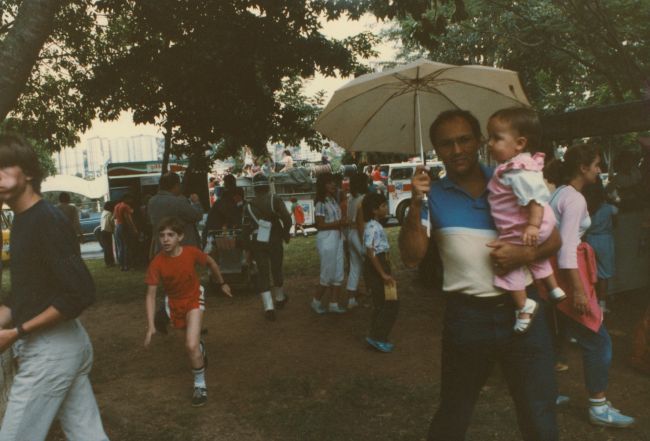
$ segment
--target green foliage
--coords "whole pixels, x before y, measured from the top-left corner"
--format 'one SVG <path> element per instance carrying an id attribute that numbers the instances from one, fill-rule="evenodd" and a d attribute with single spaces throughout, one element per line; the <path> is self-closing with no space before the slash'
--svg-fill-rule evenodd
<path id="1" fill-rule="evenodd" d="M 5 129 L 20 133 L 31 139 L 48 151 L 57 151 L 64 147 L 74 146 L 79 140 L 77 133 L 88 129 L 95 114 L 93 104 L 88 102 L 80 90 L 81 84 L 88 78 L 87 63 L 93 50 L 91 38 L 98 28 L 98 18 L 92 0 L 72 0 L 67 2 L 55 17 L 54 30 L 42 49 L 36 64 L 17 104 L 3 124 Z M 21 2 L 17 0 L 2 0 L 1 29 L 5 30 L 12 25 L 17 9 Z"/>
<path id="2" fill-rule="evenodd" d="M 650 75 L 650 29 L 647 25 L 650 19 L 650 0 L 575 0 L 563 2 L 546 0 L 527 0 L 518 2 L 466 0 L 466 18 L 461 18 L 452 4 L 442 2 L 420 14 L 405 14 L 388 36 L 401 41 L 404 47 L 402 57 L 407 58 L 423 54 L 434 60 L 456 64 L 481 64 L 511 69 L 519 72 L 528 96 L 534 106 L 544 113 L 552 113 L 590 105 L 618 102 L 639 97 Z"/>
<path id="3" fill-rule="evenodd" d="M 249 145 L 255 154 L 265 153 L 268 140 L 297 144 L 303 138 L 312 146 L 318 146 L 323 140 L 309 128 L 322 105 L 322 95 L 304 97 L 300 79 L 310 77 L 317 72 L 330 76 L 337 74 L 350 75 L 365 71 L 356 58 L 372 56 L 372 36 L 364 34 L 343 40 L 328 39 L 321 32 L 320 16 L 329 14 L 333 17 L 345 10 L 328 2 L 293 0 L 271 1 L 211 1 L 193 2 L 185 0 L 103 0 L 97 5 L 108 18 L 108 26 L 98 34 L 96 56 L 93 61 L 93 78 L 83 90 L 101 104 L 100 116 L 105 119 L 114 118 L 122 109 L 132 109 L 136 123 L 168 124 L 172 131 L 174 153 L 205 159 L 206 145 L 219 145 L 215 156 L 223 157 L 236 154 L 242 146 Z"/>

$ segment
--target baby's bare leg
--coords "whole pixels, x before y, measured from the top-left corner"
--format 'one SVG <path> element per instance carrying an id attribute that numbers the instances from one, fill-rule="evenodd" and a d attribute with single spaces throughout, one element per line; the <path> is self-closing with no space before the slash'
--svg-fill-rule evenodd
<path id="1" fill-rule="evenodd" d="M 516 308 L 518 310 L 523 308 L 525 304 L 527 297 L 526 291 L 524 290 L 519 290 L 515 291 L 511 291 L 510 293 Z M 526 316 L 523 317 L 527 317 L 527 314 Z"/>

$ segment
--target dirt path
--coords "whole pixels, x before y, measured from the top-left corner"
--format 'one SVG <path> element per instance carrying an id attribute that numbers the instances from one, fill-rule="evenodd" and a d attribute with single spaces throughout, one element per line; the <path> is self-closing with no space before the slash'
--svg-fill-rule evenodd
<path id="1" fill-rule="evenodd" d="M 94 387 L 111 440 L 204 441 L 249 441 L 268 440 L 333 441 L 422 440 L 438 399 L 440 322 L 442 303 L 439 297 L 416 287 L 411 274 L 403 271 L 397 275 L 403 306 L 393 335 L 397 350 L 389 356 L 368 350 L 363 341 L 369 320 L 370 308 L 361 308 L 344 315 L 315 316 L 308 307 L 315 277 L 291 277 L 285 286 L 292 299 L 274 323 L 263 320 L 257 297 L 244 295 L 231 300 L 209 296 L 205 324 L 207 328 L 209 404 L 197 410 L 190 406 L 191 377 L 179 335 L 157 336 L 149 350 L 141 348 L 144 335 L 143 302 L 139 295 L 132 302 L 113 304 L 103 301 L 84 314 L 83 319 L 95 346 Z M 572 397 L 572 403 L 558 414 L 563 440 L 625 441 L 647 440 L 650 433 L 650 378 L 637 374 L 625 365 L 632 327 L 640 316 L 647 297 L 640 293 L 621 298 L 612 305 L 614 312 L 608 319 L 610 328 L 625 335 L 613 337 L 615 356 L 611 377 L 610 397 L 617 406 L 641 420 L 635 430 L 617 431 L 591 427 L 586 421 L 586 396 L 583 388 L 579 354 L 576 348 L 570 348 L 570 370 L 558 376 L 562 392 Z M 468 436 L 469 441 L 519 440 L 512 405 L 499 373 L 495 372 L 482 394 Z"/>

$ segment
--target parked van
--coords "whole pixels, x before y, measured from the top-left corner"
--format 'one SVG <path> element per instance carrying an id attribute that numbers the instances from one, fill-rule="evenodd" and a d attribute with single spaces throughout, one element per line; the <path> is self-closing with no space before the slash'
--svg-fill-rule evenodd
<path id="1" fill-rule="evenodd" d="M 416 168 L 421 163 L 407 163 L 398 163 L 381 165 L 380 169 L 383 175 L 387 176 L 385 184 L 386 188 L 389 210 L 389 216 L 396 218 L 401 225 L 408 212 L 411 196 L 411 180 Z M 428 162 L 427 165 L 434 175 L 441 177 L 444 175 L 444 167 L 442 162 Z"/>

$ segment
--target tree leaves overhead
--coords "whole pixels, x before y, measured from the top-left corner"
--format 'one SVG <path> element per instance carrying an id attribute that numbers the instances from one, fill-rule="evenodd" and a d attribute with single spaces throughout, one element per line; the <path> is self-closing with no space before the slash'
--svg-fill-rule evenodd
<path id="1" fill-rule="evenodd" d="M 305 138 L 314 145 L 319 138 L 309 127 L 322 98 L 308 99 L 301 94 L 301 80 L 319 72 L 325 75 L 353 75 L 365 70 L 356 58 L 372 55 L 373 36 L 364 34 L 342 41 L 326 38 L 321 32 L 319 17 L 328 13 L 336 14 L 343 11 L 329 2 L 292 0 L 208 0 L 199 2 L 188 0 L 104 0 L 97 5 L 108 17 L 108 25 L 98 41 L 97 57 L 94 61 L 93 78 L 84 91 L 102 103 L 100 116 L 107 119 L 114 118 L 118 109 L 133 109 L 136 122 L 164 124 L 165 120 L 172 123 L 175 143 L 186 145 L 189 151 L 204 151 L 207 144 L 220 144 L 219 155 L 234 154 L 243 145 L 249 145 L 257 155 L 265 153 L 268 140 L 298 141 Z"/>
<path id="2" fill-rule="evenodd" d="M 36 141 L 45 148 L 55 151 L 67 146 L 74 146 L 78 141 L 77 132 L 88 129 L 94 116 L 94 106 L 86 101 L 80 90 L 82 84 L 87 78 L 87 64 L 92 53 L 92 36 L 96 29 L 96 14 L 91 0 L 74 0 L 57 3 L 64 4 L 55 15 L 52 31 L 39 53 L 36 62 L 15 106 L 2 125 L 4 130 L 14 130 Z M 0 36 L 6 38 L 6 31 L 14 26 L 19 9 L 25 2 L 17 0 L 4 0 L 0 2 L 2 11 Z M 25 11 L 33 15 L 36 11 Z"/>
<path id="3" fill-rule="evenodd" d="M 404 59 L 423 54 L 434 60 L 456 64 L 481 64 L 511 69 L 519 72 L 530 99 L 536 107 L 547 113 L 551 113 L 588 105 L 619 102 L 640 97 L 641 91 L 650 75 L 650 5 L 649 0 L 528 0 L 513 2 L 502 0 L 465 0 L 463 10 L 451 2 L 437 2 L 423 13 L 398 16 L 398 25 L 390 32 L 390 37 L 404 42 Z"/>

